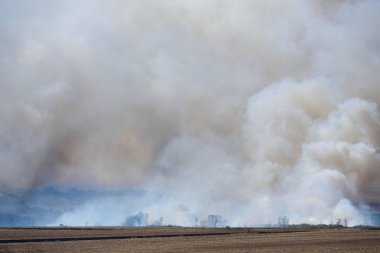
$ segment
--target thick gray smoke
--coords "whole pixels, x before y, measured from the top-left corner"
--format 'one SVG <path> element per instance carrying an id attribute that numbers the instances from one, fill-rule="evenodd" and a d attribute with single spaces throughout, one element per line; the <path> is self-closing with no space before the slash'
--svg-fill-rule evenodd
<path id="1" fill-rule="evenodd" d="M 73 224 L 84 216 L 91 216 L 94 224 L 114 210 L 120 218 L 109 223 L 121 224 L 128 209 L 132 214 L 141 210 L 149 213 L 153 221 L 163 216 L 165 223 L 194 226 L 194 217 L 214 213 L 226 217 L 230 225 L 256 224 L 274 222 L 281 215 L 289 216 L 290 222 L 329 223 L 339 218 L 347 218 L 349 225 L 371 223 L 369 216 L 380 195 L 380 73 L 380 1 L 290 0 L 286 1 L 220 0 L 103 1 L 99 0 L 63 1 L 42 0 L 30 1 L 0 1 L 0 188 L 5 189 L 31 188 L 50 185 L 59 186 L 127 189 L 136 188 L 162 193 L 166 198 L 149 197 L 138 202 L 107 200 L 88 203 L 61 217 L 56 223 Z"/>

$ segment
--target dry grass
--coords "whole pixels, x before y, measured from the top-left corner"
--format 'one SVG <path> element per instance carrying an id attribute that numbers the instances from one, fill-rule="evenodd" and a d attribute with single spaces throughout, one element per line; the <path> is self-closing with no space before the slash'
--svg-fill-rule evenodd
<path id="1" fill-rule="evenodd" d="M 232 233 L 228 235 L 199 236 L 189 237 L 166 237 L 108 240 L 94 240 L 54 242 L 12 243 L 0 244 L 0 252 L 78 252 L 380 252 L 380 230 L 348 229 L 295 230 L 257 229 L 206 229 L 184 228 L 102 228 L 100 229 L 0 229 L 0 239 L 23 238 L 88 237 L 130 235 L 155 235 L 200 233 L 204 234 L 211 233 Z"/>

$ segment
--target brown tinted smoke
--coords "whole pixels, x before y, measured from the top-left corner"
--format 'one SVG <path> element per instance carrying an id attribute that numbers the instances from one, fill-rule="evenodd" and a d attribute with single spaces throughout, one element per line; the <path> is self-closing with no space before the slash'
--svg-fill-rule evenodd
<path id="1" fill-rule="evenodd" d="M 224 214 L 232 225 L 243 221 L 252 224 L 274 221 L 278 215 L 289 215 L 292 222 L 326 223 L 347 217 L 351 225 L 368 222 L 364 213 L 380 194 L 380 117 L 378 105 L 380 101 L 380 24 L 380 1 L 309 1 L 299 0 L 277 1 L 246 0 L 112 1 L 38 1 L 1 1 L 0 6 L 0 174 L 0 187 L 4 189 L 31 188 L 44 185 L 155 189 L 175 195 L 178 202 L 195 214 L 207 212 Z M 190 224 L 181 215 L 172 219 L 178 224 Z"/>

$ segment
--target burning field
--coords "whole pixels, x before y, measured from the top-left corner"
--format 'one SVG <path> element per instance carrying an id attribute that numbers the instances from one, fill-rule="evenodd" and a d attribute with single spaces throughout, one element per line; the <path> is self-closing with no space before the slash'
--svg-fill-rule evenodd
<path id="1" fill-rule="evenodd" d="M 281 229 L 225 228 L 218 229 L 198 228 L 165 227 L 135 228 L 107 227 L 97 228 L 32 228 L 0 229 L 0 252 L 72 252 L 207 252 L 380 252 L 380 230 L 353 228 L 336 229 L 304 228 Z"/>
<path id="2" fill-rule="evenodd" d="M 73 226 L 121 226 L 248 227 L 296 224 L 342 224 L 348 227 L 380 225 L 380 0 L 71 0 L 0 0 L 0 227 Z M 144 250 L 155 245 L 163 251 L 179 251 L 183 248 L 195 251 L 201 247 L 212 250 L 211 244 L 227 251 L 264 247 L 272 240 L 274 249 L 286 248 L 333 247 L 347 243 L 347 250 L 363 248 L 370 250 L 377 245 L 371 238 L 378 236 L 377 231 L 351 229 L 272 234 L 249 233 L 238 229 L 231 234 L 106 240 L 33 242 L 1 244 L 2 249 L 48 248 L 54 251 L 83 248 L 101 251 L 107 245 L 117 251 L 129 246 Z M 136 233 L 131 230 L 57 230 L 47 230 L 59 237 L 70 231 L 74 237 L 119 233 Z M 37 235 L 45 230 L 21 230 L 3 232 L 0 241 L 15 231 L 24 234 L 31 231 Z M 186 229 L 175 228 L 179 235 Z"/>

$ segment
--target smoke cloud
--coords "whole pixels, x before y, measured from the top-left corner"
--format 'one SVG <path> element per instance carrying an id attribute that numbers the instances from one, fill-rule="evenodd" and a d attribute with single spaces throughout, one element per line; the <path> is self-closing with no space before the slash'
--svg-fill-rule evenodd
<path id="1" fill-rule="evenodd" d="M 232 225 L 274 223 L 279 215 L 287 215 L 291 222 L 327 223 L 346 217 L 349 225 L 373 223 L 370 216 L 380 201 L 380 115 L 378 106 L 380 102 L 380 16 L 380 2 L 375 0 L 357 1 L 294 0 L 282 1 L 225 0 L 131 1 L 63 1 L 38 0 L 34 1 L 0 1 L 0 188 L 4 190 L 45 186 L 126 189 L 143 189 L 160 194 L 148 194 L 144 200 L 130 202 L 126 199 L 108 199 L 94 203 L 90 202 L 61 217 L 56 223 L 73 224 L 84 216 L 92 216 L 94 225 L 112 210 L 117 214 L 111 224 L 122 224 L 129 209 L 130 216 L 142 210 L 154 221 L 163 216 L 166 224 L 195 225 L 194 217 L 221 214 Z"/>

